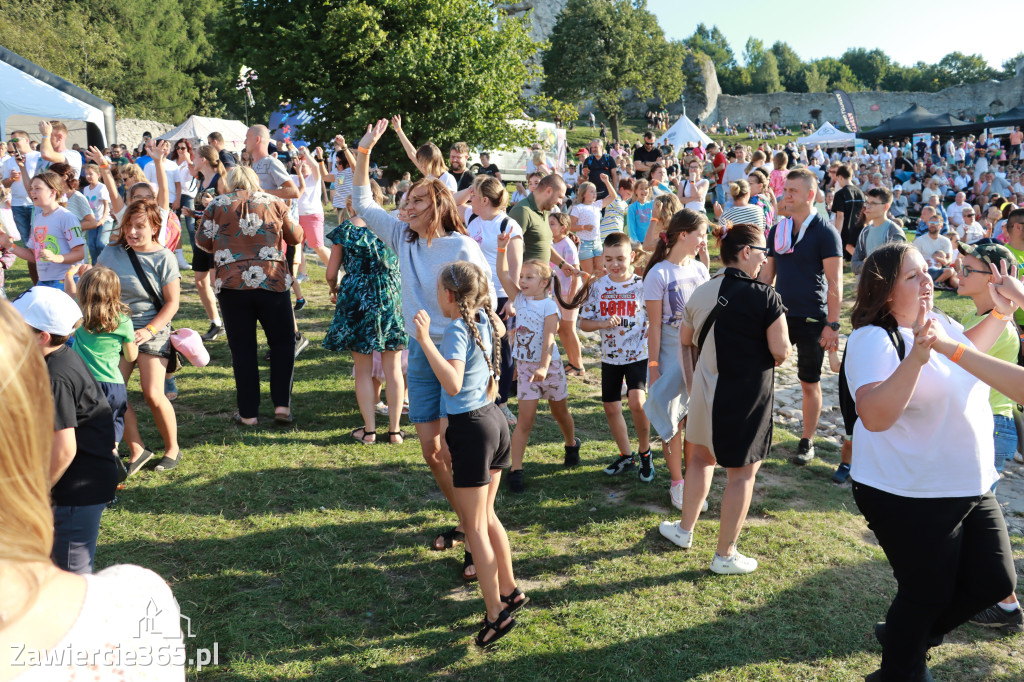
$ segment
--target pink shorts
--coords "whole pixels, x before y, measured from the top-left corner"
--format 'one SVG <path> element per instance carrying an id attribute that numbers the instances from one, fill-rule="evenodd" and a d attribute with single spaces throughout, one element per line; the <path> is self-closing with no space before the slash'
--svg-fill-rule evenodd
<path id="1" fill-rule="evenodd" d="M 305 243 L 312 248 L 325 247 L 324 232 L 324 216 L 320 214 L 306 214 L 299 216 L 299 224 L 303 231 L 304 235 Z"/>
<path id="2" fill-rule="evenodd" d="M 544 399 L 552 401 L 566 400 L 568 396 L 567 381 L 563 364 L 559 355 L 555 355 L 552 359 L 545 379 L 540 382 L 530 382 L 530 378 L 534 371 L 541 366 L 539 362 L 516 361 L 517 383 L 517 399 L 522 400 L 537 400 Z"/>

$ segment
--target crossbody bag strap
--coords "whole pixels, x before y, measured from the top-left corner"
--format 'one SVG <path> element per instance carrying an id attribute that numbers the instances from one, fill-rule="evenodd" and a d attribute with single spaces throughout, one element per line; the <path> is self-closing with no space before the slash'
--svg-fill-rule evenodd
<path id="1" fill-rule="evenodd" d="M 145 273 L 143 269 L 136 253 L 130 248 L 125 248 L 126 252 L 131 262 L 137 276 L 155 308 L 159 311 L 164 305 L 160 296 L 158 296 L 149 278 Z"/>
<path id="2" fill-rule="evenodd" d="M 722 310 L 727 306 L 729 302 L 725 295 L 732 286 L 734 282 L 734 278 L 724 275 L 717 302 L 714 308 L 706 319 L 699 333 L 697 341 L 698 355 L 702 349 L 706 338 Z"/>

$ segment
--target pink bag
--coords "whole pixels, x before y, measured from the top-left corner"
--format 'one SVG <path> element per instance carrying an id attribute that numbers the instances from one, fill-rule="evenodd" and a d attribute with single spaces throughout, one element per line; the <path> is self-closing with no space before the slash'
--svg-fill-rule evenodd
<path id="1" fill-rule="evenodd" d="M 194 330 L 188 328 L 176 329 L 171 335 L 170 338 L 173 347 L 191 363 L 194 367 L 204 367 L 210 362 L 210 356 L 207 350 L 203 344 L 201 336 Z"/>

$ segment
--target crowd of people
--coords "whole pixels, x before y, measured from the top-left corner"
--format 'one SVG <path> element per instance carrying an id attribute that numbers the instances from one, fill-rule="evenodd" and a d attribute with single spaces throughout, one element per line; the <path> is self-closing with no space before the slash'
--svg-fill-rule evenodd
<path id="1" fill-rule="evenodd" d="M 40 121 L 38 144 L 24 130 L 12 133 L 2 171 L 10 211 L 0 234 L 0 299 L 0 327 L 4 358 L 28 358 L 0 369 L 0 398 L 15 401 L 12 445 L 0 449 L 14 475 L 0 478 L 0 510 L 16 502 L 30 520 L 14 554 L 0 550 L 0 573 L 12 562 L 31 562 L 21 579 L 38 599 L 19 600 L 2 584 L 0 604 L 28 616 L 48 597 L 45 543 L 56 567 L 95 580 L 116 575 L 121 566 L 92 575 L 102 513 L 119 483 L 145 467 L 170 471 L 183 461 L 173 404 L 175 369 L 197 353 L 172 326 L 182 301 L 181 271 L 191 269 L 208 325 L 206 344 L 227 336 L 236 390 L 235 425 L 254 429 L 260 420 L 257 324 L 267 336 L 273 421 L 291 425 L 294 361 L 309 344 L 296 319 L 305 306 L 306 257 L 322 261 L 334 312 L 322 347 L 351 354 L 360 423 L 349 435 L 359 445 L 402 443 L 404 414 L 416 430 L 423 458 L 457 520 L 430 543 L 437 552 L 463 545 L 463 580 L 479 582 L 486 613 L 475 643 L 488 648 L 511 630 L 529 598 L 517 585 L 509 541 L 494 504 L 502 478 L 513 495 L 526 491 L 530 438 L 544 399 L 564 440 L 564 466 L 580 466 L 582 446 L 569 393 L 569 379 L 600 371 L 601 405 L 616 449 L 602 473 L 656 480 L 655 433 L 668 473 L 668 499 L 681 516 L 660 523 L 659 533 L 679 548 L 690 549 L 717 465 L 728 471 L 712 573 L 751 574 L 760 564 L 737 550 L 758 472 L 772 445 L 775 368 L 795 354 L 801 391 L 802 429 L 792 464 L 810 464 L 822 405 L 821 378 L 826 355 L 854 406 L 833 482 L 851 482 L 855 500 L 892 564 L 899 588 L 885 622 L 875 628 L 883 649 L 882 668 L 868 679 L 926 680 L 926 649 L 966 620 L 1019 631 L 1022 619 L 1006 527 L 993 494 L 1001 469 L 1018 452 L 1012 405 L 1024 392 L 1016 367 L 1024 289 L 1016 279 L 1024 258 L 1020 136 L 885 144 L 859 152 L 784 144 L 687 145 L 677 150 L 650 131 L 634 143 L 593 140 L 563 170 L 538 146 L 514 196 L 483 153 L 478 174 L 469 168 L 469 145 L 455 141 L 445 155 L 435 143 L 412 141 L 398 116 L 369 125 L 354 148 L 339 134 L 325 150 L 274 144 L 265 125 L 250 127 L 239 159 L 216 133 L 205 141 L 145 139 L 140 149 L 68 149 L 63 125 Z M 391 127 L 417 173 L 385 184 L 370 156 Z M 137 366 L 143 399 L 163 442 L 160 458 L 143 441 L 125 385 Z M 973 299 L 977 311 L 961 325 L 933 308 L 933 290 L 942 286 Z M 839 357 L 844 268 L 857 275 L 857 289 L 845 357 Z M 26 260 L 33 286 L 25 292 L 4 291 L 2 274 L 17 258 Z M 600 361 L 587 368 L 579 332 L 598 336 Z M 43 410 L 30 387 L 48 383 L 54 400 Z M 338 226 L 326 233 L 325 204 L 335 210 Z M 34 483 L 7 495 L 18 476 Z M 191 264 L 181 246 L 183 231 L 191 242 Z M 711 262 L 709 238 L 717 244 L 720 264 Z"/>

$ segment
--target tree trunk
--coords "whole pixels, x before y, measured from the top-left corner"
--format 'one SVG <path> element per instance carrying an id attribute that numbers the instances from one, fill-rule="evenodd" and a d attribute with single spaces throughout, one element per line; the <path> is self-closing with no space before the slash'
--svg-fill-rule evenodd
<path id="1" fill-rule="evenodd" d="M 619 116 L 616 114 L 612 114 L 607 117 L 609 121 L 611 129 L 611 137 L 613 141 L 617 141 L 620 139 L 619 130 Z"/>

